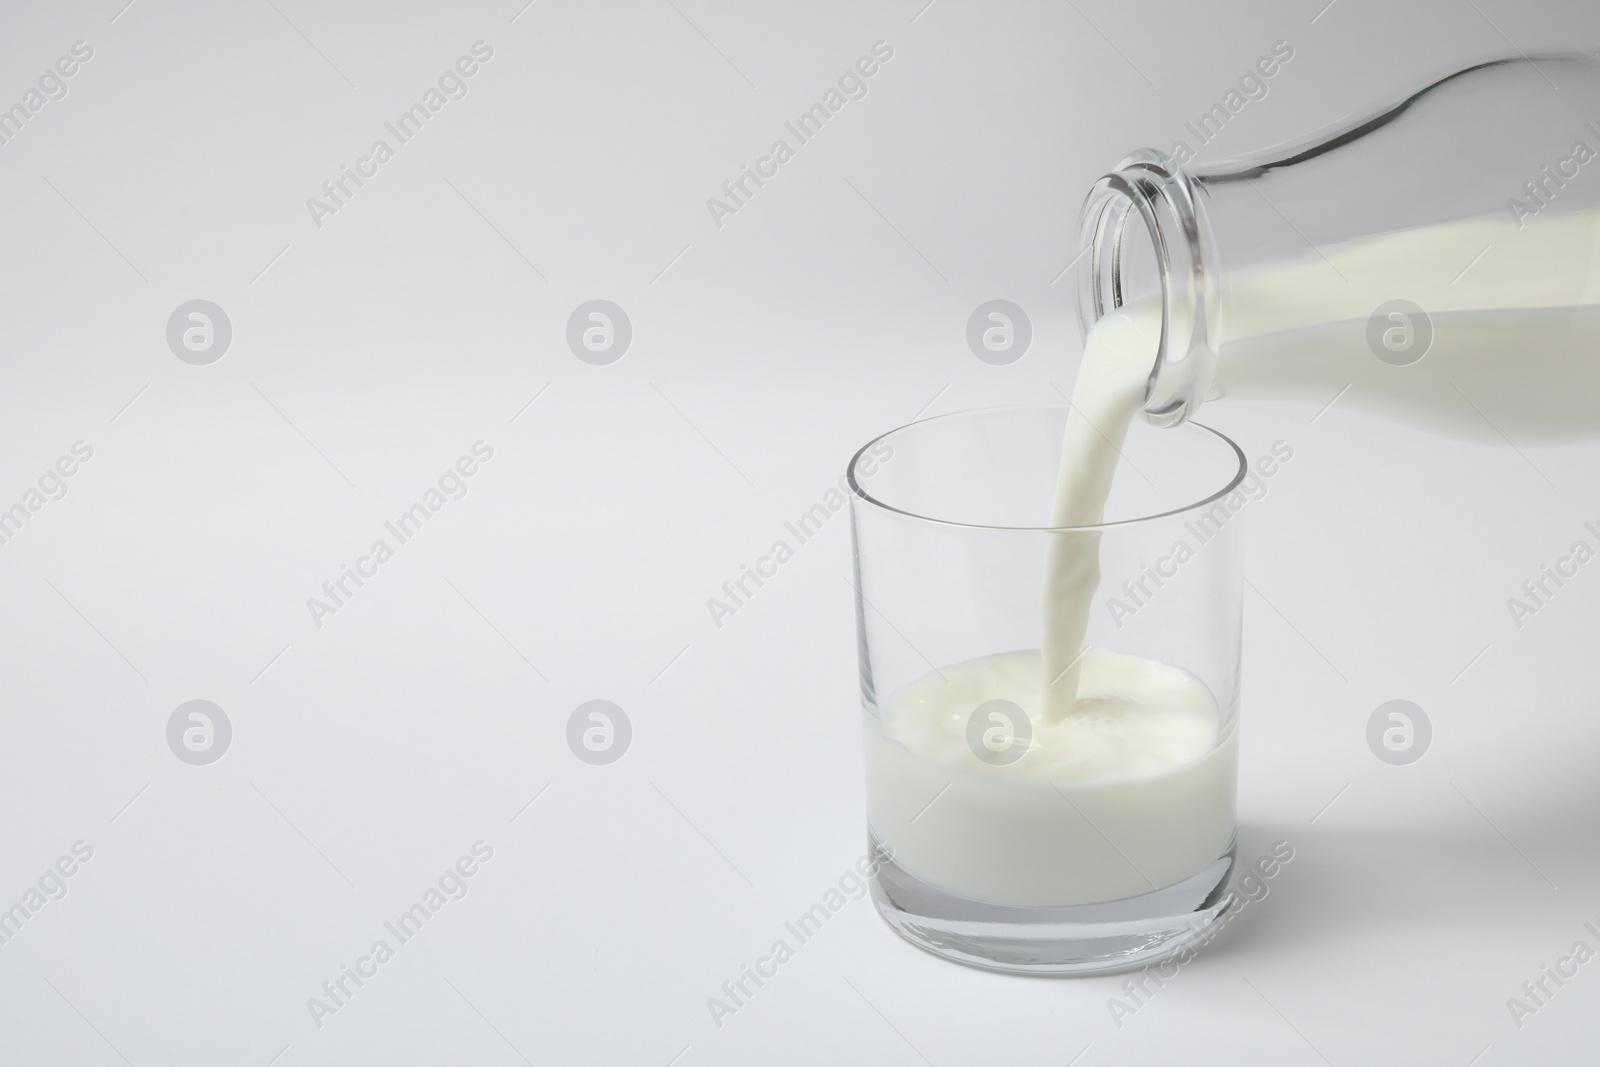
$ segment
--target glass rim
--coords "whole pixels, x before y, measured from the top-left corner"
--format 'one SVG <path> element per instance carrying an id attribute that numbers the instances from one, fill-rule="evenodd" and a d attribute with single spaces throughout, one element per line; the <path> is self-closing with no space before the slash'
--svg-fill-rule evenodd
<path id="1" fill-rule="evenodd" d="M 1224 486 L 1195 502 L 1157 513 L 1095 524 L 1071 526 L 1008 526 L 957 521 L 916 513 L 890 504 L 870 494 L 857 479 L 857 468 L 863 456 L 875 445 L 905 430 L 946 419 L 1009 411 L 1071 411 L 1070 404 L 1005 405 L 966 409 L 915 420 L 889 430 L 871 439 L 853 454 L 847 466 L 846 478 L 852 493 L 868 504 L 885 511 L 930 524 L 957 528 L 1026 533 L 1056 533 L 1110 530 L 1159 520 L 1187 513 L 1214 504 L 1236 490 L 1249 473 L 1249 461 L 1235 441 L 1212 426 L 1190 420 L 1161 431 L 1165 433 L 1180 433 L 1191 428 L 1209 433 L 1229 447 L 1238 463 L 1234 474 Z"/>

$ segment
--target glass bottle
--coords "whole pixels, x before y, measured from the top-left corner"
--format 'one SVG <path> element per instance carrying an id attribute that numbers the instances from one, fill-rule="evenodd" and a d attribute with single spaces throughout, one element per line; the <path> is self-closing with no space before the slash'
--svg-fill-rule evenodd
<path id="1" fill-rule="evenodd" d="M 1157 426 L 1181 424 L 1206 400 L 1225 395 L 1293 398 L 1324 404 L 1348 393 L 1348 403 L 1449 435 L 1491 441 L 1548 441 L 1600 436 L 1600 55 L 1572 54 L 1485 61 L 1435 82 L 1387 110 L 1248 160 L 1194 167 L 1148 148 L 1135 153 L 1092 187 L 1081 216 L 1080 322 L 1086 337 L 1097 320 L 1121 307 L 1161 319 L 1142 415 Z"/>

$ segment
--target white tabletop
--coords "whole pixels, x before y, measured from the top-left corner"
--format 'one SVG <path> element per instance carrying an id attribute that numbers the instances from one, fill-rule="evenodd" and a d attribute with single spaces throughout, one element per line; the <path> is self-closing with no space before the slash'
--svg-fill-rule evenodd
<path id="1" fill-rule="evenodd" d="M 1600 963 L 1587 963 L 1520 1020 L 1506 1003 L 1583 941 L 1599 950 L 1594 639 L 1600 563 L 1586 568 L 1518 629 L 1505 601 L 1600 519 L 1594 446 L 1520 452 L 1445 442 L 1335 406 L 1218 405 L 1206 414 L 1254 456 L 1281 439 L 1295 452 L 1250 514 L 1239 855 L 1251 862 L 1285 840 L 1295 855 L 1213 948 L 1137 1002 L 1116 978 L 1052 981 L 983 974 L 917 952 L 851 900 L 730 1018 L 707 1009 L 865 849 L 847 518 L 839 515 L 720 627 L 705 604 L 835 483 L 855 446 L 918 413 L 1055 398 L 1080 358 L 1068 266 L 1082 192 L 1131 148 L 1167 144 L 1280 40 L 1295 54 L 1212 146 L 1232 155 L 1317 127 L 1490 53 L 1597 45 L 1595 15 L 1575 4 L 1164 4 L 716 4 L 700 0 L 412 5 L 96 0 L 8 14 L 0 43 L 0 104 L 56 85 L 1 148 L 0 506 L 28 513 L 0 550 L 5 741 L 0 746 L 0 909 L 23 905 L 0 951 L 0 1062 L 105 1065 L 1026 1063 L 1583 1063 L 1600 1007 Z M 995 297 L 1020 303 L 1035 327 L 1027 357 L 1002 368 L 975 360 L 963 336 L 972 309 Z M 1434 739 L 1419 763 L 1390 767 L 1367 749 L 1367 718 L 1392 698 L 1424 707 Z M 568 316 L 595 298 L 624 308 L 633 338 L 619 362 L 592 366 L 568 350 Z M 633 736 L 621 760 L 589 766 L 567 747 L 568 717 L 592 699 L 624 708 Z M 214 363 L 180 361 L 164 333 L 176 308 L 200 298 L 223 309 L 233 337 Z M 188 700 L 213 701 L 232 728 L 223 758 L 191 765 L 168 746 L 168 720 Z M 805 144 L 785 130 L 881 40 L 893 53 Z M 480 441 L 480 459 L 404 541 L 387 530 Z M 778 168 L 729 215 L 706 206 L 746 165 Z M 464 67 L 404 143 L 386 127 Z M 369 574 L 330 599 L 344 565 Z"/>

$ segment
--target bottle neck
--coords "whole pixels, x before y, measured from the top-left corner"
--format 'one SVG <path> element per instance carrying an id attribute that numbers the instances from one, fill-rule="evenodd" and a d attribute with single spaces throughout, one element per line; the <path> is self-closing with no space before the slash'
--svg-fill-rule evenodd
<path id="1" fill-rule="evenodd" d="M 1144 419 L 1158 426 L 1174 426 L 1187 420 L 1204 400 L 1215 372 L 1219 307 L 1215 249 L 1198 183 L 1160 154 L 1147 148 L 1131 156 L 1092 187 L 1081 216 L 1080 242 L 1089 260 L 1079 274 L 1079 322 L 1085 337 L 1096 321 L 1124 305 L 1146 297 L 1159 300 L 1161 325 L 1143 405 Z"/>

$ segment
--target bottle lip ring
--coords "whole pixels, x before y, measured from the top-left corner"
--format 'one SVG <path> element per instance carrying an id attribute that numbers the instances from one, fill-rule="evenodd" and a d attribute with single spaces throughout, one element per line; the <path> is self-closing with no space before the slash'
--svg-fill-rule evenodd
<path id="1" fill-rule="evenodd" d="M 1079 272 L 1079 325 L 1083 338 L 1101 317 L 1123 304 L 1122 252 L 1130 218 L 1136 212 L 1155 251 L 1161 286 L 1162 318 L 1159 343 L 1146 388 L 1143 415 L 1147 422 L 1168 427 L 1186 421 L 1207 391 L 1215 364 L 1210 335 L 1218 317 L 1209 264 L 1211 243 L 1195 181 L 1157 150 L 1143 149 L 1125 158 L 1116 169 L 1100 178 L 1090 190 L 1080 216 L 1080 244 L 1090 261 Z"/>

